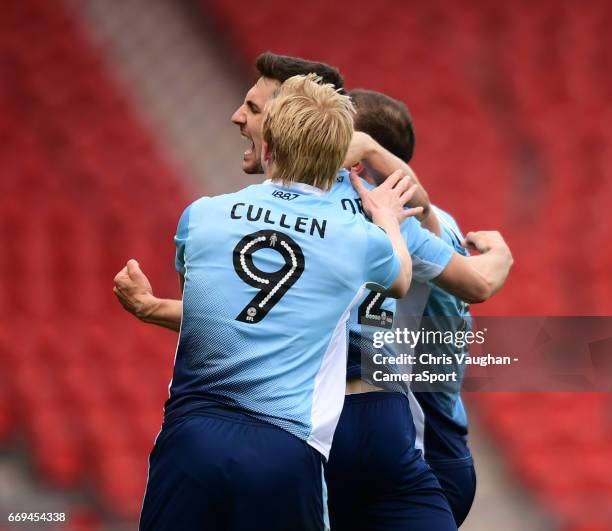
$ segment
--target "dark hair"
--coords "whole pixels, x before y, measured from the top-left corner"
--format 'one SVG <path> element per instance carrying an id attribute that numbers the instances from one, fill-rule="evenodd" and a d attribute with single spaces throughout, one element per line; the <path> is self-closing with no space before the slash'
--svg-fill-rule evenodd
<path id="1" fill-rule="evenodd" d="M 378 92 L 362 89 L 353 89 L 349 94 L 356 108 L 356 114 L 354 120 L 354 130 L 367 133 L 383 147 L 406 162 L 409 162 L 413 155 L 415 144 L 415 135 L 411 116 L 405 104 L 386 95 Z"/>
<path id="2" fill-rule="evenodd" d="M 269 51 L 258 56 L 256 60 L 256 67 L 260 75 L 264 77 L 276 80 L 282 83 L 292 76 L 299 75 L 306 75 L 312 73 L 316 74 L 322 78 L 324 83 L 331 83 L 342 94 L 346 94 L 344 87 L 344 80 L 338 69 L 324 63 L 315 62 L 295 57 L 274 54 Z"/>

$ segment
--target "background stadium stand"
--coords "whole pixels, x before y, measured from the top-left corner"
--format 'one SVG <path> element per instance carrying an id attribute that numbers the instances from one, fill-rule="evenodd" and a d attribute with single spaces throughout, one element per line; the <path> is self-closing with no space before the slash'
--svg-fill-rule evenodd
<path id="1" fill-rule="evenodd" d="M 176 292 L 176 281 L 165 266 L 174 259 L 170 243 L 176 224 L 176 216 L 189 201 L 183 183 L 108 72 L 99 51 L 90 44 L 73 17 L 59 5 L 43 0 L 6 2 L 0 22 L 0 60 L 2 64 L 0 165 L 3 176 L 0 182 L 2 261 L 2 399 L 0 433 L 4 441 L 13 437 L 25 446 L 37 473 L 53 488 L 68 489 L 81 498 L 86 490 L 101 503 L 101 517 L 135 520 L 146 480 L 146 456 L 161 422 L 161 410 L 171 373 L 171 361 L 176 341 L 172 334 L 146 329 L 124 315 L 110 295 L 114 273 L 128 256 L 138 256 L 161 291 Z M 28 512 L 45 510 L 31 505 L 18 508 Z M 1 507 L 7 512 L 19 510 L 14 507 Z"/>
<path id="2" fill-rule="evenodd" d="M 364 3 L 315 0 L 303 5 L 276 0 L 262 0 L 249 6 L 228 0 L 177 3 L 161 0 L 62 2 L 6 0 L 0 20 L 0 404 L 0 508 L 1 512 L 66 511 L 72 517 L 67 529 L 132 529 L 137 518 L 146 479 L 146 458 L 159 427 L 177 339 L 172 333 L 144 326 L 127 316 L 112 296 L 112 278 L 128 257 L 137 257 L 160 295 L 177 296 L 172 240 L 179 213 L 197 195 L 233 190 L 247 182 L 235 160 L 244 147 L 228 118 L 249 85 L 254 57 L 266 49 L 323 60 L 340 67 L 350 87 L 375 88 L 407 102 L 415 119 L 418 141 L 414 166 L 438 204 L 452 211 L 464 229 L 500 227 L 514 251 L 516 265 L 504 293 L 476 310 L 482 315 L 611 315 L 612 224 L 604 222 L 612 195 L 612 180 L 604 178 L 612 163 L 612 146 L 603 127 L 611 121 L 610 3 L 595 0 L 580 6 L 568 0 L 552 3 L 525 0 L 499 5 L 479 0 L 408 3 L 392 0 Z M 553 528 L 568 531 L 612 530 L 612 407 L 609 393 L 470 393 L 470 408 L 502 453 L 507 467 L 528 491 Z"/>

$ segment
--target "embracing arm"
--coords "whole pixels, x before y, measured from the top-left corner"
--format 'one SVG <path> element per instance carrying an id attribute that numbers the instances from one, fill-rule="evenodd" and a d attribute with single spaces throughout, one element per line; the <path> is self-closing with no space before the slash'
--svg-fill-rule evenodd
<path id="1" fill-rule="evenodd" d="M 468 233 L 465 240 L 466 246 L 479 251 L 480 255 L 466 257 L 455 253 L 448 265 L 439 276 L 433 279 L 434 283 L 446 291 L 469 303 L 478 303 L 486 301 L 502 287 L 508 276 L 513 263 L 513 258 L 510 250 L 500 233 L 496 231 L 481 231 Z"/>
<path id="2" fill-rule="evenodd" d="M 440 232 L 439 222 L 430 202 L 428 194 L 420 182 L 412 168 L 404 161 L 384 148 L 367 133 L 355 131 L 345 159 L 345 166 L 350 167 L 362 161 L 366 163 L 380 175 L 387 176 L 399 169 L 409 176 L 411 183 L 417 185 L 415 192 L 407 205 L 411 207 L 422 207 L 423 211 L 416 216 L 422 226 L 439 236 Z"/>
<path id="3" fill-rule="evenodd" d="M 114 292 L 122 306 L 128 311 L 144 322 L 167 328 L 179 332 L 182 316 L 182 301 L 173 299 L 161 299 L 154 296 L 151 284 L 140 268 L 136 260 L 130 259 L 127 264 L 116 276 L 114 280 Z M 184 285 L 184 275 L 179 275 L 180 288 L 182 293 Z"/>
<path id="4" fill-rule="evenodd" d="M 400 229 L 401 222 L 408 217 L 421 212 L 420 208 L 405 209 L 404 206 L 409 200 L 414 191 L 415 187 L 411 186 L 401 171 L 396 171 L 391 174 L 386 181 L 376 188 L 369 190 L 364 186 L 362 180 L 355 174 L 351 174 L 351 181 L 354 188 L 360 195 L 365 213 L 370 217 L 373 223 L 377 225 L 385 231 L 391 243 L 394 252 L 400 263 L 400 270 L 396 278 L 389 288 L 385 291 L 385 295 L 394 298 L 402 298 L 408 291 L 412 278 L 412 261 Z"/>

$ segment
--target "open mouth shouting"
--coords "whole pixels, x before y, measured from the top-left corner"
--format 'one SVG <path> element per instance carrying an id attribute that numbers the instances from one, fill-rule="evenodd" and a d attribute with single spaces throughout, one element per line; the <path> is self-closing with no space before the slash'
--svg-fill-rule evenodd
<path id="1" fill-rule="evenodd" d="M 251 158 L 254 154 L 255 148 L 254 141 L 243 131 L 241 131 L 241 134 L 242 138 L 246 140 L 249 145 L 248 149 L 244 151 L 243 158 L 245 160 Z"/>

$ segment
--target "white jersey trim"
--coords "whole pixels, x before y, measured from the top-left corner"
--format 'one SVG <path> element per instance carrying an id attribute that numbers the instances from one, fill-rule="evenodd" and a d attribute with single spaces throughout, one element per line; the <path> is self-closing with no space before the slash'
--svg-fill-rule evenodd
<path id="1" fill-rule="evenodd" d="M 460 242 L 465 238 L 457 225 L 452 220 L 451 216 L 434 205 L 432 205 L 433 208 L 438 217 L 439 222 L 443 224 Z"/>
<path id="2" fill-rule="evenodd" d="M 346 325 L 351 310 L 361 299 L 365 290 L 365 283 L 359 290 L 340 318 L 335 328 L 316 377 L 312 394 L 311 421 L 311 432 L 306 442 L 328 459 L 334 432 L 338 423 L 344 402 L 346 383 L 347 349 Z"/>
<path id="3" fill-rule="evenodd" d="M 426 282 L 435 278 L 441 274 L 447 266 L 442 266 L 438 264 L 420 259 L 419 257 L 413 254 L 411 255 L 413 272 L 413 278 L 421 282 Z"/>
<path id="4" fill-rule="evenodd" d="M 416 433 L 415 442 L 415 447 L 422 452 L 422 453 L 425 458 L 424 431 L 425 433 L 425 417 L 424 412 L 413 393 L 409 390 L 408 395 L 409 404 L 412 415 Z"/>

